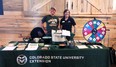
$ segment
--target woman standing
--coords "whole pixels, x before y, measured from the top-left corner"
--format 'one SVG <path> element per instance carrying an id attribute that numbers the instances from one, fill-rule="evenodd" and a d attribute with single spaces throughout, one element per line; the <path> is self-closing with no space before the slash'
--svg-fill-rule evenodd
<path id="1" fill-rule="evenodd" d="M 70 15 L 70 12 L 67 8 L 66 11 L 65 9 L 63 13 L 64 15 L 62 19 L 61 18 L 60 25 L 61 29 L 70 31 L 71 33 L 75 34 L 76 29 L 75 31 L 75 25 L 76 25 L 76 24 L 74 20 Z M 70 37 L 66 37 L 68 41 L 69 39 L 70 41 Z M 72 28 L 73 26 L 74 28 Z M 73 31 L 72 29 L 73 29 L 74 29 Z"/>

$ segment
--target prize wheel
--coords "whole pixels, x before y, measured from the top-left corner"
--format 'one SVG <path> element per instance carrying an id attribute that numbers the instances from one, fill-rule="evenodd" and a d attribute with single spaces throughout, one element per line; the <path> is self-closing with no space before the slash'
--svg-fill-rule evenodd
<path id="1" fill-rule="evenodd" d="M 106 33 L 106 29 L 105 25 L 102 21 L 95 19 L 93 20 L 91 20 L 86 23 L 83 28 L 83 32 L 82 32 L 84 37 L 88 42 L 93 43 L 101 41 L 104 37 Z"/>

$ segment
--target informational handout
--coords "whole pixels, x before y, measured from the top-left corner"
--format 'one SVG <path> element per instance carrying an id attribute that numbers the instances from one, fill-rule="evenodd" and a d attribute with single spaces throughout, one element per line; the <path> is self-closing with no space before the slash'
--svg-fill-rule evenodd
<path id="1" fill-rule="evenodd" d="M 17 47 L 15 46 L 7 46 L 1 50 L 6 51 L 11 51 L 15 49 Z"/>
<path id="2" fill-rule="evenodd" d="M 52 30 L 52 41 L 55 42 L 62 42 L 66 41 L 65 37 L 63 36 L 62 35 L 61 31 L 58 31 Z"/>
<path id="3" fill-rule="evenodd" d="M 64 30 L 62 30 L 62 36 L 70 36 L 70 31 Z"/>
<path id="4" fill-rule="evenodd" d="M 26 49 L 24 50 L 37 50 L 38 48 L 38 43 L 29 43 Z"/>
<path id="5" fill-rule="evenodd" d="M 75 45 L 80 49 L 86 49 L 89 48 L 85 45 Z"/>
<path id="6" fill-rule="evenodd" d="M 19 43 L 17 46 L 16 50 L 24 50 L 27 45 L 27 43 Z"/>

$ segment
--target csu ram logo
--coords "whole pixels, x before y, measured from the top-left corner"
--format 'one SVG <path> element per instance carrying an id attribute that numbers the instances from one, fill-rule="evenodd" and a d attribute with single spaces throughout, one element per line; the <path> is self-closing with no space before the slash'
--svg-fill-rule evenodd
<path id="1" fill-rule="evenodd" d="M 16 60 L 19 65 L 23 65 L 27 63 L 27 57 L 24 55 L 22 54 L 18 56 Z"/>

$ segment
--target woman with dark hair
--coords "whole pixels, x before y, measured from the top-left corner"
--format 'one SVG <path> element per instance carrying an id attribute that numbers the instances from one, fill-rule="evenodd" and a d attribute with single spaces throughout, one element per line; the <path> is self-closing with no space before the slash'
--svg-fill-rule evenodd
<path id="1" fill-rule="evenodd" d="M 61 29 L 70 31 L 70 32 L 75 34 L 75 24 L 76 26 L 76 24 L 74 20 L 70 15 L 70 12 L 67 8 L 66 11 L 65 9 L 63 13 L 64 15 L 62 19 L 61 18 L 60 25 Z M 68 41 L 69 39 L 70 41 L 70 37 L 66 37 Z M 73 27 L 74 27 L 74 28 L 71 28 Z M 73 31 L 72 29 L 74 29 Z"/>

